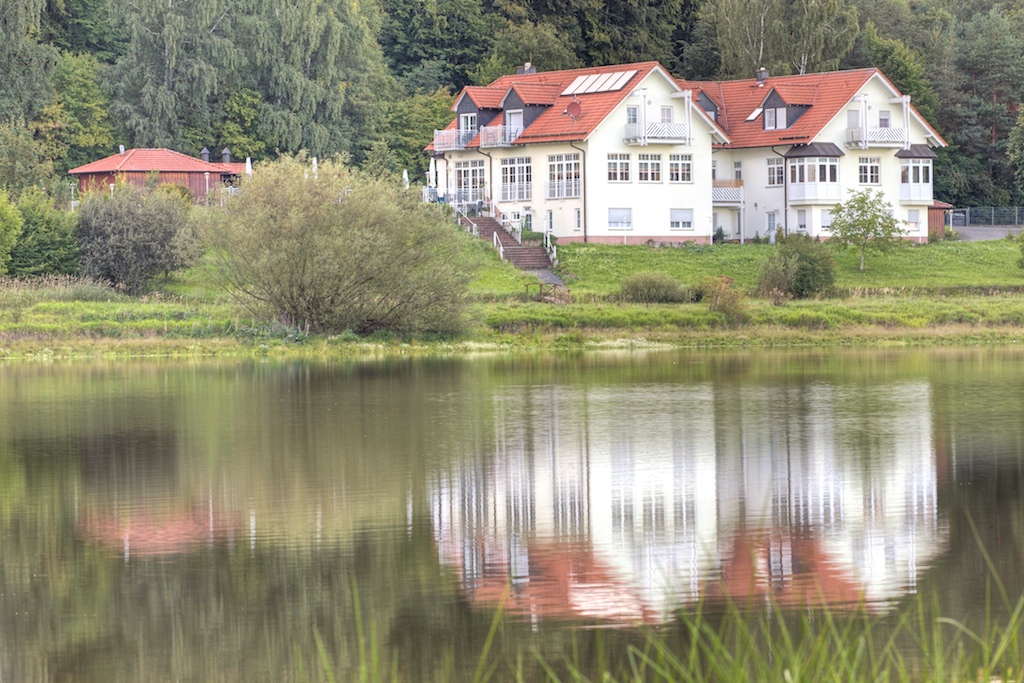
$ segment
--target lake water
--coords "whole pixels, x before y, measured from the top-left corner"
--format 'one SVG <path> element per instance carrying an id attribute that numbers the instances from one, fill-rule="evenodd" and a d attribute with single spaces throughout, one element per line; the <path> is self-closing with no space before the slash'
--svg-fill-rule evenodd
<path id="1" fill-rule="evenodd" d="M 553 657 L 599 625 L 610 639 L 670 627 L 678 613 L 730 604 L 839 612 L 861 605 L 882 619 L 927 594 L 965 624 L 982 619 L 995 573 L 1014 600 L 1024 589 L 1024 348 L 709 353 L 614 352 L 331 363 L 236 361 L 21 363 L 0 367 L 0 681 L 320 681 L 324 655 L 338 680 L 353 679 L 361 661 L 399 662 L 407 680 L 471 678 L 499 603 L 506 620 L 495 652 L 513 652 L 519 644 Z"/>

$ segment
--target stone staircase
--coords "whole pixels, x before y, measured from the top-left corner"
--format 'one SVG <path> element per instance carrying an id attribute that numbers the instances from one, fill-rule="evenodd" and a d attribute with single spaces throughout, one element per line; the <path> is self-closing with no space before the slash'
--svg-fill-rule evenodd
<path id="1" fill-rule="evenodd" d="M 493 237 L 496 233 L 504 251 L 504 259 L 523 270 L 535 270 L 550 269 L 552 264 L 543 246 L 521 246 L 514 239 L 501 225 L 499 221 L 491 217 L 478 216 L 472 218 L 478 229 L 480 238 L 484 240 L 489 244 L 493 244 Z M 463 226 L 468 227 L 467 219 L 463 217 L 459 220 Z"/>

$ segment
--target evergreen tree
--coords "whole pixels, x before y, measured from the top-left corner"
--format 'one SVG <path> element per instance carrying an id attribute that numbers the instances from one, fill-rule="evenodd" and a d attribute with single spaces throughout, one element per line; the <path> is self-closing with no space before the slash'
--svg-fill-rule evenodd
<path id="1" fill-rule="evenodd" d="M 432 64 L 441 68 L 440 83 L 426 83 L 429 92 L 443 84 L 457 91 L 470 82 L 469 74 L 490 51 L 494 29 L 488 23 L 481 0 L 382 0 L 383 19 L 379 39 L 386 59 L 393 73 L 411 91 L 420 90 L 420 85 L 412 77 L 416 76 L 421 65 Z"/>
<path id="2" fill-rule="evenodd" d="M 236 40 L 244 47 L 245 67 L 238 75 L 240 84 L 262 96 L 258 112 L 260 137 L 282 152 L 303 150 L 320 157 L 342 153 L 358 158 L 369 145 L 379 117 L 378 98 L 386 97 L 392 92 L 379 47 L 375 40 L 378 22 L 375 5 L 337 0 L 300 0 L 284 5 L 274 0 L 244 0 L 237 23 Z"/>
<path id="3" fill-rule="evenodd" d="M 35 138 L 32 131 L 24 122 L 15 120 L 0 124 L 0 191 L 8 192 L 15 200 L 25 188 L 34 187 L 46 187 L 52 179 L 53 167 L 52 163 L 46 155 L 43 147 Z"/>
<path id="4" fill-rule="evenodd" d="M 33 276 L 45 274 L 75 274 L 78 266 L 77 260 L 78 248 L 74 233 L 75 225 L 75 214 L 55 208 L 51 199 L 40 189 L 30 189 L 23 193 L 16 204 L 23 221 L 22 230 L 10 253 L 11 258 L 7 272 L 13 276 Z"/>
<path id="5" fill-rule="evenodd" d="M 16 119 L 32 120 L 51 99 L 49 74 L 57 59 L 57 50 L 51 46 L 40 42 L 40 19 L 46 0 L 0 0 L 0 62 L 3 66 L 3 75 L 0 79 L 0 122 Z"/>
<path id="6" fill-rule="evenodd" d="M 160 2 L 145 0 L 138 3 L 113 3 L 115 21 L 123 23 L 128 33 L 129 41 L 124 55 L 119 58 L 108 74 L 107 85 L 112 93 L 111 113 L 124 123 L 130 134 L 132 146 L 175 148 L 193 153 L 199 150 L 195 147 L 212 127 L 211 100 L 218 92 L 218 74 L 238 67 L 239 54 L 233 43 L 232 14 L 239 6 L 230 0 L 168 0 Z"/>
<path id="7" fill-rule="evenodd" d="M 58 172 L 64 172 L 114 152 L 115 126 L 107 111 L 109 100 L 99 83 L 99 64 L 95 57 L 88 54 L 75 55 L 63 52 L 53 74 L 53 82 L 61 127 L 55 133 L 65 150 L 63 154 L 51 156 Z"/>

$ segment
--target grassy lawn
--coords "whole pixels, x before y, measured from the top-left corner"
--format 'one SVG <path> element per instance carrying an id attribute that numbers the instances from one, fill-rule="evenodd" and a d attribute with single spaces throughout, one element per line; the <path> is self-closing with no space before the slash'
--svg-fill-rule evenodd
<path id="1" fill-rule="evenodd" d="M 836 253 L 837 275 L 836 287 L 839 291 L 916 289 L 932 292 L 953 291 L 957 289 L 985 290 L 989 288 L 1024 289 L 1024 271 L 1016 264 L 1021 254 L 1017 244 L 1008 240 L 977 242 L 946 242 L 902 248 L 886 254 L 869 253 L 864 273 L 857 269 L 859 257 L 854 249 Z M 559 247 L 560 271 L 577 300 L 593 300 L 617 293 L 621 280 L 632 273 L 648 270 L 668 273 L 685 284 L 694 284 L 707 276 L 723 275 L 733 278 L 736 286 L 749 293 L 755 288 L 760 265 L 772 253 L 773 245 L 733 244 L 654 249 L 642 246 L 622 246 L 567 244 Z"/>
<path id="2" fill-rule="evenodd" d="M 839 253 L 836 296 L 775 306 L 766 300 L 750 296 L 736 316 L 712 311 L 703 303 L 655 305 L 620 304 L 615 300 L 621 279 L 637 271 L 662 271 L 689 285 L 706 276 L 727 275 L 748 295 L 754 289 L 760 263 L 771 254 L 771 245 L 724 245 L 678 248 L 567 245 L 560 249 L 561 273 L 572 290 L 572 304 L 554 305 L 528 300 L 525 287 L 538 279 L 501 261 L 487 245 L 479 244 L 478 267 L 469 288 L 471 331 L 457 339 L 406 340 L 381 333 L 364 340 L 351 333 L 313 336 L 271 321 L 252 320 L 216 282 L 210 261 L 156 282 L 150 294 L 132 298 L 100 284 L 68 278 L 22 283 L 0 281 L 0 357 L 40 355 L 150 355 L 272 353 L 299 355 L 387 353 L 388 347 L 431 352 L 458 347 L 539 348 L 652 343 L 691 346 L 984 343 L 1018 343 L 1024 339 L 1024 271 L 1017 264 L 1020 252 L 1015 243 L 1002 240 L 989 242 L 943 243 L 908 248 L 869 257 L 867 271 L 859 273 L 854 251 Z"/>

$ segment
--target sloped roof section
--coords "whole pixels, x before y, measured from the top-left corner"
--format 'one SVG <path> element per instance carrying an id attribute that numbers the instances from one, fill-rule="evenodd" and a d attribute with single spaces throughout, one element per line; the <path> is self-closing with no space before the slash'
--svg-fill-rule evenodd
<path id="1" fill-rule="evenodd" d="M 462 94 L 457 100 L 452 110 L 456 109 L 463 96 L 468 97 L 475 104 L 478 109 L 499 109 L 506 90 L 485 86 L 466 86 L 463 90 Z"/>
<path id="2" fill-rule="evenodd" d="M 553 105 L 558 99 L 560 92 L 560 86 L 556 85 L 541 85 L 525 83 L 516 83 L 509 88 L 510 92 L 514 90 L 525 105 Z"/>
<path id="3" fill-rule="evenodd" d="M 237 164 L 228 164 L 212 163 L 165 148 L 136 148 L 89 163 L 71 170 L 67 173 L 72 175 L 89 174 L 144 172 L 207 172 L 221 174 L 237 174 L 234 168 Z"/>
<path id="4" fill-rule="evenodd" d="M 846 155 L 836 144 L 829 142 L 816 142 L 804 145 L 794 145 L 783 157 L 788 158 L 825 157 L 841 157 Z"/>
<path id="5" fill-rule="evenodd" d="M 872 78 L 879 78 L 895 93 L 899 92 L 878 69 L 869 68 L 853 70 L 771 77 L 761 85 L 754 79 L 717 82 L 677 81 L 681 87 L 706 94 L 719 108 L 718 123 L 731 138 L 733 148 L 765 147 L 776 145 L 810 144 Z M 762 105 L 772 89 L 789 105 L 809 107 L 788 129 L 764 130 L 762 119 L 758 117 L 747 120 L 748 115 Z M 915 118 L 935 140 L 944 145 L 943 138 L 911 107 Z"/>

